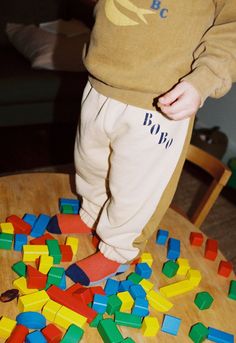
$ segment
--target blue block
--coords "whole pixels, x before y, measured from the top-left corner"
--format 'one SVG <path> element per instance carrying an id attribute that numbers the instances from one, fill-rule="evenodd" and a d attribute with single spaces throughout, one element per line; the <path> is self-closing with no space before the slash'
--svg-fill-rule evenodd
<path id="1" fill-rule="evenodd" d="M 130 287 L 135 284 L 130 280 L 122 280 L 124 281 L 120 281 L 119 288 L 119 290 L 117 291 L 121 292 L 125 291 L 129 291 Z"/>
<path id="2" fill-rule="evenodd" d="M 163 245 L 165 245 L 169 235 L 169 232 L 165 230 L 159 229 L 157 233 L 156 240 L 156 244 Z"/>
<path id="3" fill-rule="evenodd" d="M 99 294 L 95 294 L 94 297 L 92 307 L 97 312 L 102 314 L 106 312 L 107 304 L 108 300 L 108 296 Z"/>
<path id="4" fill-rule="evenodd" d="M 208 330 L 208 335 L 207 339 L 214 342 L 221 343 L 234 343 L 234 335 L 231 334 L 211 327 L 209 327 Z"/>
<path id="5" fill-rule="evenodd" d="M 146 297 L 146 293 L 142 286 L 138 284 L 136 285 L 137 284 L 133 285 L 129 288 L 129 292 L 133 298 L 133 299 L 140 298 L 144 298 Z"/>
<path id="6" fill-rule="evenodd" d="M 176 335 L 178 334 L 179 326 L 180 328 L 181 319 L 178 318 L 173 316 L 167 315 L 165 315 L 161 330 L 162 331 L 172 335 Z"/>
<path id="7" fill-rule="evenodd" d="M 168 244 L 167 259 L 176 260 L 180 255 L 180 240 L 172 238 L 169 238 Z"/>
<path id="8" fill-rule="evenodd" d="M 152 269 L 150 267 L 147 263 L 138 263 L 135 268 L 135 272 L 143 278 L 148 279 L 150 278 L 152 273 Z"/>
<path id="9" fill-rule="evenodd" d="M 45 327 L 46 325 L 46 320 L 44 316 L 40 313 L 33 311 L 26 311 L 28 312 L 23 312 L 19 314 L 18 314 L 16 318 L 17 324 L 21 324 L 25 326 L 29 329 L 39 329 L 39 330 Z"/>
<path id="10" fill-rule="evenodd" d="M 81 204 L 80 200 L 76 199 L 63 198 L 59 198 L 59 209 L 61 213 L 62 211 L 62 206 L 64 205 L 68 205 L 72 206 L 74 214 L 78 214 L 81 206 Z"/>
<path id="11" fill-rule="evenodd" d="M 66 276 L 64 272 L 61 278 L 60 284 L 58 286 L 60 289 L 65 290 L 66 290 L 67 287 L 66 282 Z"/>
<path id="12" fill-rule="evenodd" d="M 22 218 L 24 221 L 25 222 L 31 225 L 32 228 L 37 218 L 37 216 L 33 214 L 30 214 L 26 213 Z"/>
<path id="13" fill-rule="evenodd" d="M 119 290 L 119 286 L 120 282 L 116 280 L 109 278 L 106 282 L 106 284 L 104 288 L 104 290 L 107 296 L 116 294 Z"/>
<path id="14" fill-rule="evenodd" d="M 25 234 L 15 234 L 14 239 L 14 250 L 17 251 L 22 251 L 22 247 L 27 244 L 27 235 Z"/>
<path id="15" fill-rule="evenodd" d="M 51 218 L 50 216 L 44 214 L 40 214 L 34 224 L 30 235 L 36 238 L 42 236 L 45 232 L 48 224 Z"/>
<path id="16" fill-rule="evenodd" d="M 147 300 L 143 298 L 136 298 L 132 309 L 132 314 L 142 317 L 148 316 L 149 314 L 149 304 Z"/>
<path id="17" fill-rule="evenodd" d="M 41 331 L 36 331 L 29 333 L 26 337 L 26 338 L 25 342 L 28 343 L 47 343 L 47 341 L 43 334 L 42 335 Z"/>

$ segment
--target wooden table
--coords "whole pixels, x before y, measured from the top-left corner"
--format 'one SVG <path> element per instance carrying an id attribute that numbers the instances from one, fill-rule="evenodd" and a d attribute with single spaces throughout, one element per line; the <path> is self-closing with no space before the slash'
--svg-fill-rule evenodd
<path id="1" fill-rule="evenodd" d="M 230 280 L 236 278 L 232 273 L 229 279 L 217 275 L 218 262 L 225 257 L 220 253 L 215 262 L 207 260 L 203 257 L 204 247 L 191 247 L 189 243 L 189 232 L 198 230 L 181 216 L 169 208 L 159 227 L 169 230 L 170 236 L 181 240 L 181 257 L 188 258 L 192 268 L 200 270 L 203 276 L 200 286 L 190 293 L 169 299 L 175 304 L 169 314 L 183 319 L 177 336 L 172 336 L 160 331 L 156 338 L 144 338 L 140 329 L 119 327 L 124 337 L 131 337 L 138 343 L 153 342 L 167 343 L 174 342 L 182 343 L 190 342 L 188 335 L 191 326 L 198 322 L 236 335 L 236 301 L 232 300 L 227 297 Z M 63 197 L 76 197 L 74 183 L 74 177 L 65 174 L 43 173 L 33 173 L 9 176 L 0 178 L 0 222 L 4 222 L 7 216 L 14 214 L 21 217 L 26 213 L 38 214 L 43 213 L 51 215 L 58 213 L 58 198 Z M 162 265 L 166 258 L 166 247 L 155 244 L 155 234 L 147 245 L 147 251 L 151 253 L 154 259 L 151 281 L 156 285 L 154 289 L 184 278 L 179 276 L 169 279 L 161 273 Z M 11 265 L 21 259 L 21 254 L 17 252 L 0 250 L 0 293 L 12 287 L 12 281 L 16 278 L 16 274 L 11 270 Z M 194 304 L 195 294 L 200 291 L 209 291 L 214 298 L 211 309 L 200 311 Z M 90 237 L 79 235 L 80 242 L 77 257 L 80 259 L 94 252 Z M 0 315 L 4 315 L 14 319 L 18 312 L 17 304 L 15 300 L 9 303 L 0 303 Z M 83 342 L 95 343 L 102 341 L 96 329 L 86 326 Z M 151 309 L 151 314 L 157 317 L 161 325 L 163 314 Z M 64 236 L 58 236 L 61 243 L 65 240 Z M 126 274 L 119 276 L 120 281 L 125 278 Z M 129 273 L 135 268 L 131 267 Z M 72 284 L 69 279 L 68 285 Z"/>

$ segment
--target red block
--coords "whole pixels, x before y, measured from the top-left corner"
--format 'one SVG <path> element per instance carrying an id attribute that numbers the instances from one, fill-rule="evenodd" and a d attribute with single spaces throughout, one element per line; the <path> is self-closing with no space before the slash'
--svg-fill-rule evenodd
<path id="1" fill-rule="evenodd" d="M 28 328 L 23 325 L 19 324 L 17 324 L 13 330 L 11 334 L 7 340 L 6 343 L 24 343 L 25 341 L 25 339 L 29 332 Z"/>
<path id="2" fill-rule="evenodd" d="M 227 261 L 220 261 L 218 269 L 218 274 L 227 278 L 230 274 L 233 269 L 233 266 L 231 262 Z"/>
<path id="3" fill-rule="evenodd" d="M 202 233 L 198 232 L 191 232 L 190 235 L 190 244 L 194 246 L 201 246 L 203 242 L 204 238 Z"/>
<path id="4" fill-rule="evenodd" d="M 44 289 L 46 286 L 47 279 L 47 275 L 44 274 L 39 271 L 35 268 L 30 265 L 27 265 L 27 287 L 31 289 Z"/>
<path id="5" fill-rule="evenodd" d="M 46 245 L 46 240 L 54 240 L 55 238 L 51 235 L 48 233 L 45 234 L 37 238 L 35 238 L 31 240 L 30 240 L 29 244 L 34 245 Z"/>
<path id="6" fill-rule="evenodd" d="M 69 294 L 71 295 L 79 289 L 84 288 L 80 283 L 76 283 L 74 284 L 64 291 L 65 293 L 69 295 Z"/>
<path id="7" fill-rule="evenodd" d="M 214 260 L 216 259 L 218 251 L 218 241 L 213 239 L 207 239 L 205 249 L 205 255 L 204 255 L 207 259 L 215 261 Z"/>
<path id="8" fill-rule="evenodd" d="M 93 300 L 93 296 L 94 296 L 90 289 L 91 288 L 81 288 L 79 289 L 73 293 L 73 296 L 77 299 L 82 301 L 83 303 L 88 305 Z"/>
<path id="9" fill-rule="evenodd" d="M 68 262 L 72 261 L 73 257 L 73 253 L 72 249 L 70 245 L 59 245 L 62 256 L 61 262 Z"/>
<path id="10" fill-rule="evenodd" d="M 94 287 L 90 287 L 90 291 L 91 291 L 94 297 L 95 294 L 106 295 L 106 294 L 104 290 L 101 286 L 92 286 Z"/>
<path id="11" fill-rule="evenodd" d="M 14 228 L 14 233 L 16 234 L 20 233 L 29 235 L 31 231 L 32 228 L 30 224 L 25 222 L 24 220 L 19 217 L 15 215 L 12 215 L 6 218 L 6 222 L 11 222 Z"/>
<path id="12" fill-rule="evenodd" d="M 46 339 L 48 343 L 58 343 L 60 342 L 63 335 L 63 332 L 53 324 L 51 324 L 53 323 L 49 324 L 41 330 L 41 331 Z"/>

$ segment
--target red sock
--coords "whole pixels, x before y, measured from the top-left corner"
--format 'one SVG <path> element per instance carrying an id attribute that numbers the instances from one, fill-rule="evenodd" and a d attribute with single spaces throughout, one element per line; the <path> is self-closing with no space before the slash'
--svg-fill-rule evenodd
<path id="1" fill-rule="evenodd" d="M 47 227 L 47 231 L 57 234 L 67 234 L 74 233 L 72 234 L 80 233 L 91 234 L 92 230 L 92 229 L 85 224 L 81 218 L 80 215 L 74 214 L 58 214 L 54 216 L 53 216 L 50 221 Z"/>

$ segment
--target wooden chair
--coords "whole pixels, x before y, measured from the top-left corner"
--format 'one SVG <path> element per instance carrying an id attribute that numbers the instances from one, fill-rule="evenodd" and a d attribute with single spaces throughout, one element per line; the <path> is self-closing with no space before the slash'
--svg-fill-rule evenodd
<path id="1" fill-rule="evenodd" d="M 212 176 L 212 180 L 203 196 L 200 200 L 190 217 L 186 212 L 181 209 L 177 207 L 173 202 L 171 205 L 171 207 L 188 219 L 192 223 L 199 228 L 205 219 L 214 204 L 222 189 L 226 184 L 231 175 L 230 169 L 219 160 L 215 157 L 201 149 L 191 144 L 190 145 L 187 153 L 186 160 L 197 166 Z"/>

